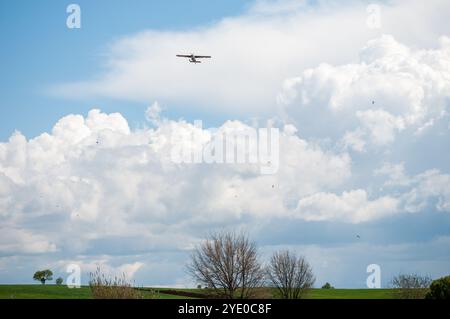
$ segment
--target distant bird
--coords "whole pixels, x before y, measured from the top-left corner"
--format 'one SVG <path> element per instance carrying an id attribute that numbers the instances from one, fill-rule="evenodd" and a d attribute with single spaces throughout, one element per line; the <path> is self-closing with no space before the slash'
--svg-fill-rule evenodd
<path id="1" fill-rule="evenodd" d="M 375 101 L 372 101 L 372 105 L 376 104 L 375 103 Z"/>
<path id="2" fill-rule="evenodd" d="M 356 235 L 356 236 L 359 240 L 361 238 L 360 235 Z"/>
<path id="3" fill-rule="evenodd" d="M 276 185 L 272 185 L 272 188 L 276 187 L 274 186 Z"/>

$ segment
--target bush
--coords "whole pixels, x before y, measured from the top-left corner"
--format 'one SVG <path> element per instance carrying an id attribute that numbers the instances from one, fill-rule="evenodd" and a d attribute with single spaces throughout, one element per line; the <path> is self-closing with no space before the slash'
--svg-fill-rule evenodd
<path id="1" fill-rule="evenodd" d="M 430 277 L 426 276 L 422 276 L 415 274 L 411 274 L 407 275 L 405 274 L 401 274 L 393 278 L 392 283 L 393 288 L 397 290 L 398 296 L 402 299 L 423 299 L 427 293 L 429 287 L 432 281 Z"/>
<path id="2" fill-rule="evenodd" d="M 91 289 L 92 295 L 94 299 L 143 299 L 142 293 L 133 287 L 126 279 L 124 274 L 120 277 L 116 276 L 112 278 L 107 277 L 106 275 L 101 272 L 100 268 L 97 268 L 96 272 L 90 274 L 90 280 L 89 285 Z"/>
<path id="3" fill-rule="evenodd" d="M 450 276 L 447 276 L 433 281 L 430 287 L 430 291 L 427 293 L 426 298 L 429 299 L 450 299 Z"/>
<path id="4" fill-rule="evenodd" d="M 334 289 L 334 287 L 329 283 L 327 282 L 320 288 L 325 289 Z"/>
<path id="5" fill-rule="evenodd" d="M 62 285 L 64 281 L 62 277 L 58 277 L 55 282 L 57 286 L 58 285 Z"/>

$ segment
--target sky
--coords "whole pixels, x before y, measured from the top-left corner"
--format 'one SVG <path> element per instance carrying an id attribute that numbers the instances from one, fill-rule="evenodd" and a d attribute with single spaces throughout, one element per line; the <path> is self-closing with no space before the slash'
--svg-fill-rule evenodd
<path id="1" fill-rule="evenodd" d="M 65 277 L 67 264 L 80 264 L 84 284 L 98 265 L 112 273 L 123 273 L 140 285 L 183 287 L 196 286 L 184 270 L 192 249 L 213 230 L 242 230 L 258 243 L 262 262 L 278 249 L 290 249 L 306 257 L 313 267 L 318 288 L 326 282 L 341 288 L 366 287 L 367 265 L 380 265 L 382 286 L 387 287 L 394 274 L 417 273 L 435 278 L 448 274 L 450 267 L 450 120 L 450 4 L 446 1 L 316 1 L 294 0 L 203 1 L 76 1 L 81 9 L 81 29 L 69 29 L 66 24 L 68 1 L 0 1 L 0 283 L 31 283 L 34 270 L 48 268 Z M 262 174 L 257 164 L 174 163 L 169 141 L 192 150 L 208 147 L 221 132 L 240 132 L 269 125 L 279 129 L 279 160 L 274 174 Z M 195 65 L 174 56 L 181 53 L 211 54 L 213 59 Z"/>

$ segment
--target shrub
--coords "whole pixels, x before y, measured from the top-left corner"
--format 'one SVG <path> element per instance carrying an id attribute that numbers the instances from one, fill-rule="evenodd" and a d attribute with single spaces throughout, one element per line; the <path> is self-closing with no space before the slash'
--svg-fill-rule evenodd
<path id="1" fill-rule="evenodd" d="M 325 289 L 334 289 L 334 287 L 329 283 L 327 282 L 320 288 Z"/>
<path id="2" fill-rule="evenodd" d="M 55 282 L 57 286 L 58 285 L 62 285 L 64 281 L 62 277 L 58 277 Z"/>
<path id="3" fill-rule="evenodd" d="M 405 274 L 401 274 L 393 278 L 392 283 L 393 288 L 397 290 L 398 296 L 402 299 L 422 299 L 424 298 L 431 283 L 431 278 L 427 276 L 422 276 L 415 274 L 411 274 L 407 275 Z"/>
<path id="4" fill-rule="evenodd" d="M 427 293 L 426 298 L 429 299 L 450 299 L 450 276 L 447 276 L 433 281 L 430 287 L 430 291 Z"/>
<path id="5" fill-rule="evenodd" d="M 89 285 L 91 289 L 92 295 L 94 299 L 143 299 L 143 294 L 132 286 L 126 279 L 125 274 L 120 277 L 115 276 L 112 278 L 107 277 L 106 275 L 101 272 L 99 267 L 95 272 L 90 274 L 90 280 Z"/>

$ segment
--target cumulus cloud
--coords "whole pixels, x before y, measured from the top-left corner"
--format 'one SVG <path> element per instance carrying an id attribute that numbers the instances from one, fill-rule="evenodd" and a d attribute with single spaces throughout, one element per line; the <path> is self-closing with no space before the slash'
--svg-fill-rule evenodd
<path id="1" fill-rule="evenodd" d="M 399 197 L 404 211 L 415 212 L 419 212 L 431 206 L 439 211 L 450 212 L 450 175 L 443 173 L 436 169 L 431 169 L 413 176 L 408 176 L 405 172 L 404 163 L 397 164 L 385 163 L 382 167 L 376 170 L 375 174 L 388 176 L 388 180 L 383 184 L 389 188 L 400 187 L 407 190 Z"/>
<path id="2" fill-rule="evenodd" d="M 73 114 L 61 118 L 50 132 L 28 139 L 18 131 L 0 146 L 0 255 L 7 256 L 0 265 L 42 255 L 49 256 L 62 270 L 67 263 L 79 263 L 85 271 L 94 271 L 98 264 L 108 271 L 134 277 L 156 264 L 175 271 L 181 257 L 165 256 L 169 252 L 186 253 L 208 231 L 221 227 L 263 229 L 275 219 L 288 223 L 341 223 L 352 229 L 385 218 L 431 210 L 450 212 L 450 179 L 444 168 L 439 170 L 423 161 L 424 169 L 412 168 L 413 174 L 407 172 L 409 137 L 420 138 L 447 118 L 450 95 L 450 39 L 444 36 L 436 46 L 436 39 L 447 31 L 450 9 L 447 1 L 434 0 L 424 9 L 421 1 L 396 1 L 382 5 L 382 26 L 377 31 L 366 27 L 366 3 L 360 2 L 337 6 L 333 1 L 322 1 L 313 5 L 306 1 L 258 1 L 242 16 L 227 18 L 208 26 L 187 31 L 161 31 L 149 30 L 120 39 L 107 48 L 106 72 L 90 80 L 54 85 L 51 93 L 72 98 L 106 97 L 146 102 L 158 100 L 147 109 L 144 115 L 150 127 L 132 128 L 120 113 L 106 114 L 94 108 L 85 116 Z M 194 151 L 212 147 L 214 138 L 225 132 L 241 132 L 255 127 L 241 120 L 226 120 L 222 113 L 234 118 L 254 116 L 280 125 L 279 168 L 273 175 L 260 175 L 260 163 L 218 164 L 175 162 L 172 156 L 173 145 L 178 145 Z M 187 121 L 164 118 L 162 105 L 193 105 L 190 110 L 212 112 L 224 123 L 215 128 L 204 128 Z M 174 57 L 180 51 L 212 54 L 214 59 L 201 65 L 191 65 Z M 156 261 L 148 256 L 154 252 L 165 255 Z M 409 136 L 395 149 L 402 134 Z M 402 163 L 393 165 L 399 152 Z"/>
<path id="3" fill-rule="evenodd" d="M 269 218 L 273 216 L 289 216 L 300 198 L 321 191 L 332 191 L 341 187 L 351 177 L 351 162 L 348 154 L 325 151 L 319 146 L 301 139 L 295 132 L 295 127 L 288 125 L 280 133 L 280 169 L 276 175 L 261 175 L 256 164 L 197 164 L 175 163 L 171 157 L 171 137 L 180 132 L 186 136 L 197 133 L 206 138 L 196 140 L 192 147 L 206 147 L 214 133 L 208 128 L 203 129 L 184 121 L 159 120 L 154 128 L 131 130 L 127 122 L 119 113 L 107 114 L 92 109 L 86 118 L 80 115 L 67 115 L 56 123 L 51 134 L 45 133 L 29 140 L 18 131 L 5 143 L 0 143 L 0 215 L 3 224 L 20 229 L 14 246 L 17 253 L 30 251 L 51 252 L 57 247 L 77 254 L 94 248 L 101 239 L 121 237 L 137 250 L 143 251 L 165 247 L 169 249 L 189 249 L 195 241 L 194 228 L 241 223 L 246 218 Z M 238 121 L 228 121 L 213 132 L 239 130 L 250 127 Z M 136 244 L 136 236 L 150 243 L 148 247 Z M 11 251 L 13 246 L 5 242 L 2 250 Z M 48 238 L 43 238 L 39 233 L 45 233 Z"/>
<path id="4" fill-rule="evenodd" d="M 349 188 L 352 172 L 350 156 L 345 152 L 333 152 L 299 137 L 293 124 L 284 126 L 280 134 L 280 170 L 274 175 L 261 175 L 257 166 L 248 163 L 236 164 L 175 163 L 170 156 L 172 136 L 179 132 L 187 136 L 195 134 L 205 137 L 195 141 L 191 147 L 204 147 L 209 143 L 214 132 L 250 128 L 240 121 L 229 121 L 212 131 L 182 120 L 173 121 L 163 117 L 157 112 L 159 119 L 155 128 L 130 129 L 126 120 L 119 113 L 107 114 L 92 109 L 86 117 L 79 115 L 69 115 L 56 122 L 51 134 L 45 133 L 29 141 L 18 131 L 5 143 L 0 143 L 0 217 L 3 225 L 1 252 L 5 254 L 54 253 L 58 251 L 75 254 L 94 253 L 103 249 L 102 242 L 120 239 L 121 245 L 116 249 L 108 248 L 113 253 L 133 252 L 138 253 L 164 249 L 189 250 L 198 240 L 198 231 L 217 227 L 241 225 L 251 220 L 257 225 L 272 218 L 301 219 L 308 221 L 337 221 L 357 224 L 382 218 L 397 213 L 419 211 L 427 200 L 437 198 L 437 210 L 448 211 L 450 206 L 449 177 L 432 170 L 412 178 L 406 176 L 402 166 L 386 165 L 375 173 L 390 176 L 385 186 L 401 184 L 408 187 L 400 194 L 380 196 L 370 195 L 364 188 Z"/>
<path id="5" fill-rule="evenodd" d="M 168 31 L 148 30 L 119 39 L 106 48 L 105 71 L 94 79 L 56 85 L 51 90 L 52 94 L 74 98 L 87 98 L 95 96 L 103 96 L 147 103 L 156 99 L 166 104 L 188 106 L 199 111 L 210 111 L 213 105 L 215 114 L 252 115 L 262 116 L 276 112 L 275 98 L 283 81 L 299 74 L 306 68 L 312 68 L 321 63 L 338 64 L 355 62 L 355 54 L 367 41 L 384 33 L 390 34 L 407 43 L 421 46 L 430 45 L 430 39 L 434 40 L 448 30 L 445 22 L 450 18 L 448 1 L 434 0 L 427 5 L 428 10 L 423 10 L 422 1 L 394 1 L 388 4 L 380 4 L 382 19 L 381 28 L 374 30 L 367 26 L 367 2 L 352 1 L 345 4 L 335 1 L 258 1 L 240 16 L 225 18 L 213 24 L 186 31 Z M 213 59 L 200 65 L 193 65 L 175 57 L 177 53 L 212 54 Z M 400 83 L 405 90 L 419 84 L 405 76 Z M 371 49 L 366 51 L 365 60 L 373 59 L 377 52 Z M 380 90 L 384 80 L 375 74 L 370 80 L 375 80 Z M 397 45 L 395 53 L 404 54 L 403 47 Z M 348 71 L 357 76 L 360 71 L 348 67 Z M 390 80 L 394 81 L 401 76 L 398 71 Z M 418 28 L 421 32 L 412 32 L 411 28 Z M 387 48 L 392 53 L 394 49 L 389 44 Z M 341 81 L 346 81 L 349 76 L 343 76 Z"/>
<path id="6" fill-rule="evenodd" d="M 448 113 L 450 93 L 450 55 L 449 38 L 441 37 L 440 48 L 432 50 L 412 50 L 395 40 L 392 36 L 385 35 L 377 39 L 369 41 L 360 54 L 360 62 L 336 66 L 326 64 L 322 64 L 316 68 L 305 70 L 301 76 L 286 80 L 283 89 L 278 98 L 279 103 L 284 106 L 286 114 L 302 129 L 313 135 L 317 134 L 316 130 L 330 137 L 340 137 L 342 144 L 357 151 L 364 151 L 368 143 L 377 146 L 384 146 L 393 142 L 397 134 L 407 129 L 417 134 L 421 133 Z M 308 125 L 314 115 L 314 128 Z M 332 129 L 327 127 L 326 123 L 333 123 Z"/>
<path id="7" fill-rule="evenodd" d="M 396 213 L 398 209 L 398 199 L 388 196 L 384 196 L 373 200 L 369 200 L 366 191 L 362 190 L 353 190 L 355 191 L 345 192 L 340 196 L 332 193 L 319 193 L 303 198 L 298 202 L 297 211 L 298 216 L 305 218 L 307 220 L 319 221 L 328 220 L 340 220 L 345 219 L 355 223 L 362 222 L 384 217 L 387 215 Z"/>
<path id="8" fill-rule="evenodd" d="M 8 225 L 3 225 L 0 229 L 0 256 L 4 255 L 31 254 L 38 254 L 51 253 L 56 251 L 57 247 L 53 242 L 48 241 L 44 235 L 33 234 L 32 232 L 23 229 L 9 228 Z"/>
<path id="9" fill-rule="evenodd" d="M 97 270 L 100 270 L 103 275 L 110 277 L 124 277 L 128 281 L 133 279 L 138 271 L 145 265 L 141 262 L 125 263 L 120 263 L 116 265 L 117 262 L 110 256 L 105 255 L 95 256 L 96 257 L 88 256 L 82 256 L 77 259 L 70 259 L 60 260 L 55 262 L 55 266 L 62 272 L 66 272 L 67 265 L 77 265 L 80 269 L 82 271 L 81 275 L 90 277 L 90 275 L 96 273 Z"/>

